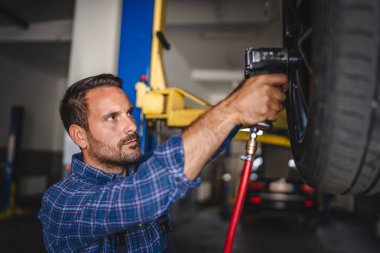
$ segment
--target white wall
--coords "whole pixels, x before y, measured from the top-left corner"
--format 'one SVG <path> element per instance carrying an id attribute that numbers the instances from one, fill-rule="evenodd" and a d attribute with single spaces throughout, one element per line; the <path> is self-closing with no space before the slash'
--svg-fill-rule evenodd
<path id="1" fill-rule="evenodd" d="M 178 50 L 174 44 L 170 51 L 166 51 L 163 58 L 164 66 L 167 77 L 168 87 L 176 87 L 197 95 L 198 97 L 203 99 L 209 102 L 208 89 L 196 82 L 191 78 L 191 68 L 189 64 L 184 57 Z"/>
<path id="2" fill-rule="evenodd" d="M 0 99 L 1 103 L 0 110 L 0 146 L 6 146 L 8 136 L 10 120 L 10 112 L 12 105 L 25 105 L 24 129 L 22 143 L 22 147 L 29 149 L 58 151 L 62 150 L 63 140 L 63 132 L 58 111 L 59 101 L 63 94 L 66 86 L 67 70 L 69 47 L 69 43 L 12 43 L 0 44 Z"/>

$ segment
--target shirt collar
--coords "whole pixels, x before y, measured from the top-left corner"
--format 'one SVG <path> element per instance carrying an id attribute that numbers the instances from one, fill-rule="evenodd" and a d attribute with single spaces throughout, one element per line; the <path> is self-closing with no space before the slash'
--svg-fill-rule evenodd
<path id="1" fill-rule="evenodd" d="M 72 173 L 82 176 L 89 180 L 93 180 L 101 184 L 105 184 L 109 182 L 121 179 L 123 176 L 113 173 L 108 173 L 91 166 L 83 162 L 83 158 L 82 153 L 77 153 L 72 156 L 72 160 L 71 169 Z"/>

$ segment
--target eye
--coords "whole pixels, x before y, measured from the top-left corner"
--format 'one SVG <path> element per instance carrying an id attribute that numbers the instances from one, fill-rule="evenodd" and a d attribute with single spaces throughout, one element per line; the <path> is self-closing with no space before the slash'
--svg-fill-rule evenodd
<path id="1" fill-rule="evenodd" d="M 116 119 L 116 115 L 109 115 L 106 119 L 107 122 L 111 122 L 115 120 Z"/>
<path id="2" fill-rule="evenodd" d="M 127 116 L 129 117 L 133 117 L 133 108 L 131 109 L 127 112 Z"/>

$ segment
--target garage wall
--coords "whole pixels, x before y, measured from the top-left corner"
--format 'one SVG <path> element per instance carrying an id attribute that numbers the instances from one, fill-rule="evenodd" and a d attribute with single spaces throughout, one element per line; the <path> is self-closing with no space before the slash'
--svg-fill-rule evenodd
<path id="1" fill-rule="evenodd" d="M 189 64 L 179 50 L 173 45 L 171 50 L 164 53 L 164 59 L 163 59 L 167 77 L 168 85 L 170 87 L 177 87 L 196 95 L 196 96 L 209 102 L 210 102 L 209 90 L 205 87 L 191 78 L 191 68 Z"/>
<path id="2" fill-rule="evenodd" d="M 188 1 L 174 0 L 167 3 L 166 29 L 165 34 L 172 47 L 170 51 L 164 51 L 164 61 L 170 86 L 180 87 L 209 102 L 215 104 L 230 93 L 243 77 L 245 61 L 245 48 L 250 47 L 280 47 L 282 42 L 282 28 L 279 13 L 279 6 L 277 1 L 251 1 L 239 0 L 233 3 L 207 0 L 201 2 L 195 1 Z M 201 71 L 203 78 L 195 78 L 195 73 Z M 222 72 L 222 75 L 217 74 Z"/>
<path id="3" fill-rule="evenodd" d="M 1 103 L 0 112 L 0 163 L 4 162 L 10 122 L 10 113 L 12 105 L 20 105 L 25 107 L 24 119 L 19 160 L 16 166 L 16 180 L 19 184 L 20 196 L 40 195 L 47 186 L 58 179 L 61 169 L 62 150 L 63 144 L 63 129 L 58 112 L 59 102 L 63 95 L 67 84 L 68 61 L 70 50 L 70 42 L 25 42 L 14 42 L 0 43 L 0 99 Z"/>
<path id="4" fill-rule="evenodd" d="M 0 99 L 1 103 L 0 112 L 1 121 L 0 136 L 0 146 L 6 146 L 9 128 L 10 112 L 12 105 L 21 105 L 25 107 L 24 129 L 22 143 L 23 148 L 39 150 L 47 150 L 62 151 L 63 130 L 58 113 L 59 100 L 62 96 L 66 86 L 67 66 L 62 62 L 53 67 L 57 70 L 52 72 L 52 66 L 50 67 L 51 73 L 41 66 L 41 57 L 35 57 L 45 53 L 44 45 L 17 45 L 8 44 L 4 46 L 0 46 L 0 84 Z M 55 47 L 47 46 L 50 47 L 49 52 L 56 55 L 63 54 L 68 54 L 69 48 L 69 44 L 62 44 Z M 7 50 L 6 55 L 1 53 Z M 22 52 L 18 51 L 22 46 Z"/>

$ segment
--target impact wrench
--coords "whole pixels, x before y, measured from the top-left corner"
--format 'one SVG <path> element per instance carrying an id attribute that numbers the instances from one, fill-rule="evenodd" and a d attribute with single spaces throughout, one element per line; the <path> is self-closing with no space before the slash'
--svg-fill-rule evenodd
<path id="1" fill-rule="evenodd" d="M 257 125 L 250 127 L 250 138 L 246 144 L 246 153 L 241 157 L 244 161 L 244 165 L 237 195 L 225 243 L 224 248 L 224 253 L 231 253 L 237 227 L 241 214 L 250 178 L 255 154 L 257 146 L 256 139 L 258 135 L 268 131 L 272 128 L 272 124 L 270 121 L 266 121 L 257 124 Z M 266 48 L 258 49 L 248 48 L 246 51 L 246 59 L 245 78 L 247 79 L 254 76 L 262 74 L 279 73 L 288 73 L 288 69 L 290 65 L 298 63 L 301 60 L 296 55 L 290 56 L 289 55 L 286 49 L 276 48 Z"/>

